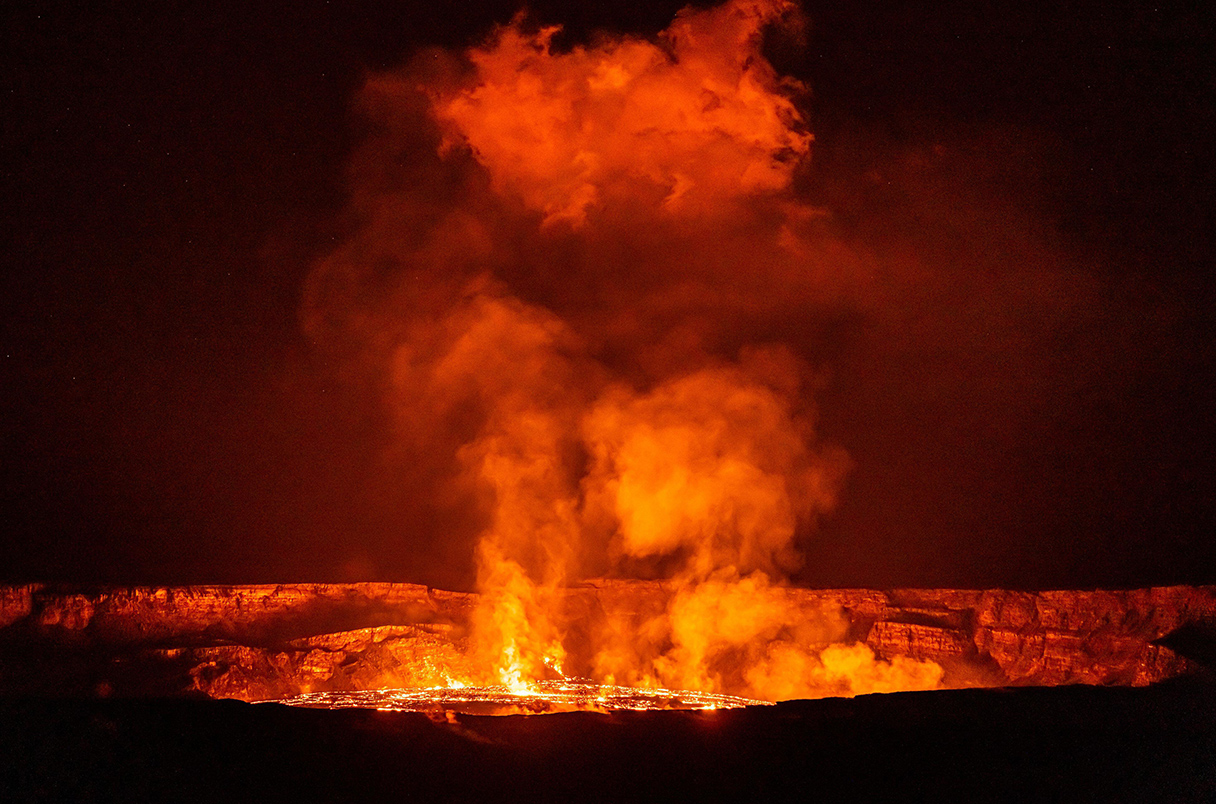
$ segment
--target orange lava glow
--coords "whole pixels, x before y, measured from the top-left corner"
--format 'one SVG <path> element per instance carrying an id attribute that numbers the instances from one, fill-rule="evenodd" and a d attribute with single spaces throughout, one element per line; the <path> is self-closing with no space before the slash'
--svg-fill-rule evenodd
<path id="1" fill-rule="evenodd" d="M 571 711 L 600 711 L 677 709 L 694 710 L 712 710 L 765 704 L 766 702 L 718 694 L 660 689 L 646 690 L 574 681 L 536 683 L 523 690 L 502 686 L 480 687 L 434 687 L 303 694 L 273 701 L 289 705 L 316 708 L 361 708 L 385 711 L 409 711 L 496 715 L 553 713 Z"/>

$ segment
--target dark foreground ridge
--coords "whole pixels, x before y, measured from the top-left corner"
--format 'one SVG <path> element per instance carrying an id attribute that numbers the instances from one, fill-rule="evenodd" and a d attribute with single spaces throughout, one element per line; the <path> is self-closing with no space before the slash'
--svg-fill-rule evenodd
<path id="1" fill-rule="evenodd" d="M 360 710 L 315 710 L 233 701 L 0 699 L 0 799 L 7 801 L 546 801 L 583 802 L 717 800 L 758 801 L 1001 801 L 1204 802 L 1216 800 L 1216 688 L 1204 678 L 1188 678 L 1142 688 L 1070 687 L 922 692 L 794 702 L 738 710 L 592 713 L 500 717 L 440 716 Z"/>

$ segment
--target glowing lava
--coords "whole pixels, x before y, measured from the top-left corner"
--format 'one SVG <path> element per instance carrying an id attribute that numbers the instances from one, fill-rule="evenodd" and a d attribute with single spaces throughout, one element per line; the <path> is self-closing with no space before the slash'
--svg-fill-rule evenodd
<path id="1" fill-rule="evenodd" d="M 526 691 L 519 691 L 503 685 L 476 687 L 439 687 L 308 693 L 268 702 L 313 708 L 364 708 L 384 711 L 449 712 L 484 715 L 535 714 L 574 711 L 658 710 L 662 709 L 707 710 L 771 704 L 770 702 L 727 695 L 688 690 L 646 689 L 599 684 L 593 682 L 567 679 L 559 681 L 541 681 L 530 685 Z"/>

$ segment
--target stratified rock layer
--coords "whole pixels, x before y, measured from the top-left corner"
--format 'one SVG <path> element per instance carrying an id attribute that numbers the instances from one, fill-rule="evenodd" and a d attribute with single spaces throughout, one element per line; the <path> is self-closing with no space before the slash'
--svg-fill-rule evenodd
<path id="1" fill-rule="evenodd" d="M 477 596 L 411 584 L 363 583 L 70 589 L 36 585 L 0 588 L 0 694 L 199 694 L 257 700 L 310 692 L 441 685 L 474 672 L 466 655 L 468 618 Z M 1073 684 L 1144 685 L 1204 668 L 1206 638 L 1216 626 L 1216 587 L 1178 587 L 1114 591 L 896 590 L 785 590 L 795 608 L 810 620 L 830 610 L 848 622 L 846 641 L 864 643 L 883 659 L 902 657 L 938 662 L 944 669 L 946 687 Z M 643 619 L 663 610 L 672 592 L 661 583 L 605 580 L 585 583 L 567 591 L 566 608 L 573 628 L 568 640 L 577 646 L 579 625 L 608 616 Z"/>

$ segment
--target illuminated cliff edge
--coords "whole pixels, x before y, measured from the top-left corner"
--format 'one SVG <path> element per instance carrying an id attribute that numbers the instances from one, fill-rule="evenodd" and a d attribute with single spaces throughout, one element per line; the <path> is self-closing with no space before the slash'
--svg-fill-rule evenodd
<path id="1" fill-rule="evenodd" d="M 0 588 L 0 694 L 204 694 L 211 697 L 267 700 L 303 694 L 436 686 L 474 672 L 465 653 L 468 618 L 477 597 L 410 584 L 364 583 L 68 589 L 37 584 Z M 834 609 L 848 627 L 841 644 L 864 645 L 879 658 L 927 660 L 942 665 L 942 687 L 1085 684 L 1142 685 L 1201 670 L 1211 661 L 1210 639 L 1216 619 L 1216 587 L 1174 587 L 1119 591 L 1058 591 L 1031 593 L 996 590 L 785 590 L 809 618 Z M 662 583 L 602 580 L 567 590 L 565 604 L 573 627 L 565 640 L 575 658 L 592 627 L 606 616 L 638 615 L 662 609 L 670 592 Z"/>

